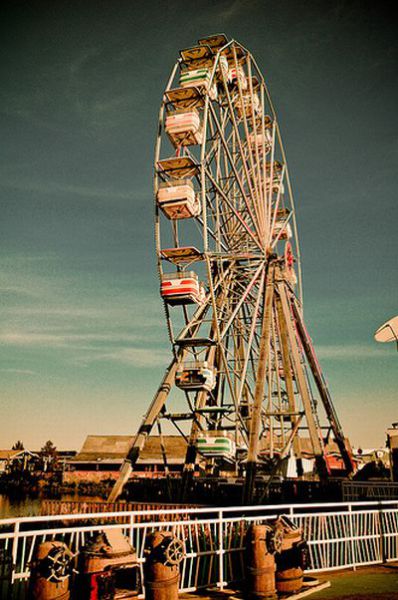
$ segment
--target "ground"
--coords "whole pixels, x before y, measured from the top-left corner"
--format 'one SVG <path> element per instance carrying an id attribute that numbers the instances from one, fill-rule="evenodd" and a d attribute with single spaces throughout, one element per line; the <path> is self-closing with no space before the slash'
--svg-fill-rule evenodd
<path id="1" fill-rule="evenodd" d="M 373 567 L 358 568 L 356 571 L 348 570 L 316 575 L 322 581 L 330 581 L 331 586 L 327 589 L 314 593 L 307 597 L 313 600 L 398 600 L 398 563 L 393 564 L 383 565 Z M 221 593 L 185 594 L 179 600 L 223 600 L 233 596 L 232 589 L 225 593 Z"/>
<path id="2" fill-rule="evenodd" d="M 319 579 L 326 579 L 330 581 L 331 587 L 310 596 L 313 600 L 377 600 L 398 600 L 398 564 L 391 565 L 362 568 L 355 571 L 343 571 L 326 574 Z"/>

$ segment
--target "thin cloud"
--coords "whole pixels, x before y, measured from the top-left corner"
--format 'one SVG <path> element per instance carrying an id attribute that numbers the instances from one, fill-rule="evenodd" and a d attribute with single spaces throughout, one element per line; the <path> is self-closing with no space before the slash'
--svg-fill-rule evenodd
<path id="1" fill-rule="evenodd" d="M 344 360 L 348 359 L 353 360 L 357 360 L 381 358 L 385 359 L 388 356 L 386 351 L 387 349 L 380 346 L 373 346 L 354 344 L 349 345 L 331 345 L 325 346 L 321 345 L 316 347 L 316 352 L 319 358 L 323 359 L 338 360 Z"/>
<path id="2" fill-rule="evenodd" d="M 122 326 L 128 330 L 156 328 L 163 325 L 161 303 L 158 295 L 132 286 L 130 280 L 123 278 L 115 279 L 110 286 L 106 286 L 100 276 L 95 284 L 91 279 L 88 286 L 85 277 L 81 274 L 66 276 L 54 264 L 54 257 L 50 258 L 52 264 L 46 270 L 46 265 L 40 266 L 40 273 L 36 272 L 36 265 L 31 263 L 25 264 L 23 256 L 4 257 L 3 271 L 0 275 L 0 290 L 4 299 L 2 315 L 5 331 L 20 332 L 21 328 L 30 333 L 39 328 L 44 333 L 51 333 L 54 326 L 63 327 L 66 333 L 74 329 L 74 333 L 80 333 L 82 328 L 86 330 L 96 328 L 92 333 L 104 332 L 111 333 L 117 328 Z M 43 275 L 47 270 L 49 275 Z M 5 298 L 12 295 L 12 299 Z"/>
<path id="3" fill-rule="evenodd" d="M 17 374 L 22 375 L 26 375 L 30 376 L 36 374 L 36 372 L 28 369 L 8 368 L 2 368 L 1 370 L 0 368 L 0 372 L 7 373 Z"/>
<path id="4" fill-rule="evenodd" d="M 24 306 L 18 307 L 10 307 L 3 310 L 3 315 L 7 317 L 3 334 L 33 335 L 64 334 L 68 337 L 82 335 L 105 335 L 127 337 L 120 330 L 140 332 L 139 337 L 151 335 L 151 328 L 158 334 L 159 327 L 164 329 L 164 321 L 162 320 L 160 307 L 152 309 L 150 302 L 137 303 L 138 308 L 133 309 L 129 306 L 124 308 L 78 307 L 28 307 Z"/>
<path id="5" fill-rule="evenodd" d="M 137 341 L 137 335 L 119 334 L 96 334 L 92 333 L 78 334 L 55 334 L 32 332 L 5 332 L 0 335 L 0 344 L 23 346 L 38 346 L 55 347 L 74 346 L 82 344 L 101 342 L 114 343 L 129 342 L 133 342 Z"/>
<path id="6" fill-rule="evenodd" d="M 29 192 L 34 192 L 42 194 L 65 194 L 88 198 L 97 198 L 111 200 L 117 199 L 122 200 L 128 200 L 132 201 L 137 196 L 130 191 L 106 190 L 103 188 L 97 188 L 93 186 L 66 184 L 54 181 L 41 181 L 26 179 L 15 178 L 1 179 L 0 186 L 20 191 Z"/>
<path id="7" fill-rule="evenodd" d="M 86 364 L 96 362 L 108 362 L 110 361 L 132 366 L 143 368 L 149 368 L 162 366 L 166 366 L 170 361 L 170 351 L 158 349 L 138 348 L 123 348 L 114 351 L 86 358 Z"/>
<path id="8" fill-rule="evenodd" d="M 227 2 L 225 8 L 222 8 L 219 12 L 219 18 L 226 21 L 235 18 L 239 17 L 239 15 L 253 8 L 259 4 L 258 0 L 235 0 L 232 2 Z"/>

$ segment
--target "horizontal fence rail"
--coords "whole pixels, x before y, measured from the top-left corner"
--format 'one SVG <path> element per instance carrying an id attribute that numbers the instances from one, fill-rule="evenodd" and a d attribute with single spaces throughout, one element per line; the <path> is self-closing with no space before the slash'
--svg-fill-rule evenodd
<path id="1" fill-rule="evenodd" d="M 213 586 L 223 589 L 226 585 L 244 579 L 244 555 L 246 530 L 251 523 L 266 523 L 280 515 L 287 515 L 297 526 L 301 527 L 309 546 L 311 565 L 309 572 L 329 571 L 398 560 L 398 501 L 262 506 L 215 508 L 187 508 L 159 509 L 14 518 L 0 520 L 0 598 L 6 597 L 12 587 L 14 598 L 24 598 L 30 573 L 30 564 L 39 544 L 51 540 L 64 541 L 73 553 L 78 553 L 93 535 L 112 529 L 121 529 L 136 550 L 142 580 L 142 567 L 145 560 L 144 553 L 145 542 L 149 534 L 158 530 L 169 532 L 184 541 L 185 555 L 180 567 L 180 590 L 186 592 Z"/>
<path id="2" fill-rule="evenodd" d="M 341 489 L 342 501 L 347 502 L 365 501 L 386 500 L 392 500 L 398 498 L 398 483 L 395 483 L 383 481 L 369 481 L 365 482 L 351 481 L 340 481 Z"/>

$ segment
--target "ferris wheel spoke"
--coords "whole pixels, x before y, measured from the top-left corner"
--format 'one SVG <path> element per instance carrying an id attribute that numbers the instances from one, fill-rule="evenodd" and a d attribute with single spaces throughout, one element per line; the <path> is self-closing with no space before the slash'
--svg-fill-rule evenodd
<path id="1" fill-rule="evenodd" d="M 217 181 L 219 185 L 222 189 L 226 196 L 230 197 L 231 189 L 234 184 L 234 177 L 229 173 L 227 156 L 220 150 L 220 154 L 224 154 L 224 172 L 221 177 L 220 170 L 221 165 L 218 161 L 215 173 L 213 169 L 213 178 Z M 223 227 L 224 233 L 224 237 L 227 238 L 232 236 L 233 237 L 237 227 L 238 223 L 235 222 L 235 228 L 231 231 L 229 227 L 227 230 L 225 221 L 224 219 Z M 225 143 L 227 147 L 233 133 L 233 132 L 226 138 Z M 210 171 L 212 167 L 212 162 L 210 159 L 207 164 L 207 167 Z M 220 217 L 224 216 L 219 211 L 218 213 Z M 217 202 L 217 209 L 219 205 L 219 202 Z M 218 219 L 217 223 L 220 223 L 220 219 Z M 219 137 L 219 146 L 221 141 Z M 230 217 L 232 220 L 232 212 Z M 222 150 L 224 149 L 222 146 Z"/>
<path id="2" fill-rule="evenodd" d="M 239 388 L 237 399 L 238 403 L 240 403 L 242 397 L 244 386 L 246 382 L 246 375 L 249 362 L 251 355 L 253 343 L 255 335 L 255 331 L 258 325 L 258 321 L 260 304 L 262 298 L 262 294 L 258 293 L 256 301 L 251 318 L 251 323 L 248 340 L 247 342 L 246 351 L 242 368 L 241 380 L 241 384 Z M 260 291 L 264 285 L 265 272 L 266 271 L 262 270 L 260 280 L 259 287 Z"/>
<path id="3" fill-rule="evenodd" d="M 272 223 L 273 218 L 272 209 L 273 211 L 272 198 L 273 190 L 272 188 L 274 163 L 275 161 L 275 138 L 277 127 L 275 119 L 273 125 L 272 138 L 271 153 L 269 165 L 269 169 L 267 169 L 267 164 L 264 160 L 263 167 L 264 191 L 265 196 L 267 199 L 267 229 L 268 231 L 267 244 L 269 244 L 269 240 L 272 239 L 273 228 Z"/>
<path id="4" fill-rule="evenodd" d="M 218 235 L 208 226 L 210 225 L 206 225 L 206 228 L 209 235 L 213 240 L 220 244 L 224 251 L 228 252 L 228 248 L 225 242 L 224 242 L 220 240 Z M 204 227 L 204 223 L 202 218 L 200 217 L 196 217 L 197 221 Z"/>
<path id="5" fill-rule="evenodd" d="M 262 239 L 261 234 L 261 224 L 258 218 L 256 205 L 256 200 L 254 194 L 250 193 L 247 195 L 245 191 L 239 195 L 237 199 L 241 199 L 242 210 L 247 213 L 257 232 L 259 239 Z M 244 190 L 244 184 L 245 180 L 247 181 L 247 168 L 244 155 L 236 158 L 233 167 L 233 171 L 237 181 L 240 191 Z M 249 198 L 252 200 L 250 204 Z"/>
<path id="6" fill-rule="evenodd" d="M 283 222 L 280 228 L 278 233 L 275 237 L 271 244 L 271 248 L 274 248 L 284 232 L 286 231 L 293 214 L 291 212 Z"/>
<path id="7" fill-rule="evenodd" d="M 244 228 L 256 245 L 261 249 L 261 245 L 257 237 L 247 224 L 245 220 L 238 210 L 234 207 L 227 196 L 214 178 L 211 172 L 207 171 L 207 175 L 211 182 L 218 192 L 223 198 L 225 202 L 230 209 L 232 211 L 242 227 Z"/>
<path id="8" fill-rule="evenodd" d="M 209 309 L 212 303 L 212 298 L 209 292 L 203 302 L 194 313 L 189 323 L 185 325 L 178 335 L 176 339 L 181 341 L 187 337 L 191 337 L 192 330 L 199 327 L 203 320 L 205 315 Z M 230 273 L 230 268 L 227 268 L 214 284 L 213 291 L 216 292 L 223 283 Z"/>
<path id="9" fill-rule="evenodd" d="M 261 233 L 259 229 L 258 224 L 251 208 L 250 202 L 244 189 L 243 183 L 240 177 L 234 160 L 231 155 L 230 151 L 226 142 L 224 138 L 222 130 L 214 110 L 210 105 L 210 111 L 213 115 L 214 120 L 218 129 L 225 153 L 227 156 L 231 167 L 233 171 L 243 199 L 245 204 L 246 209 L 250 217 L 252 223 L 256 230 L 258 240 L 261 240 Z M 238 144 L 242 155 L 242 161 L 244 160 L 242 152 L 241 144 Z M 236 121 L 234 121 L 235 130 L 237 129 L 236 125 Z M 232 113 L 232 117 L 234 120 L 234 116 Z M 261 242 L 257 242 L 261 246 Z"/>
<path id="10" fill-rule="evenodd" d="M 215 191 L 213 193 L 215 199 L 213 203 L 211 196 L 207 195 L 207 207 L 209 211 L 208 220 L 212 218 L 214 223 L 214 227 L 215 231 L 211 230 L 207 223 L 207 228 L 210 235 L 216 242 L 219 246 L 219 252 L 222 246 L 224 250 L 228 250 L 228 229 L 226 225 L 225 216 L 223 209 L 220 209 L 220 202 L 218 199 L 219 194 Z M 223 177 L 220 172 L 220 166 L 219 162 L 220 154 L 217 154 L 217 165 L 213 172 L 214 180 L 219 181 L 222 188 Z M 212 163 L 210 162 L 207 167 L 210 170 L 212 166 Z"/>
<path id="11" fill-rule="evenodd" d="M 216 295 L 215 294 L 215 289 L 213 285 L 212 279 L 211 262 L 209 256 L 206 256 L 206 264 L 208 275 L 211 299 L 212 300 L 213 316 L 215 339 L 218 345 L 224 367 L 227 367 L 227 362 L 224 347 L 221 340 L 221 336 L 219 324 L 220 323 L 219 319 Z M 231 395 L 234 397 L 234 393 L 228 372 L 226 372 L 227 377 Z M 221 305 L 228 297 L 225 287 L 220 296 L 222 300 Z"/>
<path id="12" fill-rule="evenodd" d="M 243 294 L 246 294 L 247 288 L 247 281 L 250 281 L 250 278 L 244 283 L 238 279 L 236 281 L 237 295 L 238 293 L 239 297 Z M 253 297 L 253 292 L 250 288 L 248 291 L 246 300 L 254 302 L 256 299 L 254 295 Z M 254 281 L 254 285 L 258 282 Z"/>
<path id="13" fill-rule="evenodd" d="M 263 230 L 259 210 L 261 203 L 260 193 L 255 176 L 255 166 L 252 149 L 250 142 L 250 138 L 248 121 L 244 104 L 244 99 L 240 77 L 237 81 L 240 101 L 240 105 L 242 108 L 242 117 L 245 134 L 250 166 L 249 170 L 244 157 L 243 146 L 239 137 L 239 147 L 246 176 L 256 215 L 262 234 Z M 250 106 L 250 108 L 253 126 L 253 131 L 255 131 L 255 125 L 256 121 L 254 113 L 254 102 L 250 69 L 249 71 Z M 235 48 L 233 48 L 233 54 L 236 71 L 238 71 L 238 62 Z M 236 122 L 234 121 L 234 127 L 236 130 Z M 251 170 L 253 176 L 250 176 L 250 170 Z M 246 61 L 249 61 L 248 56 Z M 254 190 L 252 184 L 254 184 Z"/>
<path id="14" fill-rule="evenodd" d="M 244 174 L 249 190 L 249 196 L 252 200 L 252 205 L 256 214 L 256 218 L 255 222 L 258 222 L 257 206 L 258 204 L 257 189 L 253 189 L 252 180 L 250 173 L 250 168 L 248 167 L 242 141 L 240 135 L 239 129 L 234 110 L 234 105 L 229 92 L 227 84 L 224 76 L 224 81 L 223 81 L 229 108 L 229 116 L 232 127 L 235 134 L 237 145 L 242 163 Z M 246 134 L 247 144 L 249 139 L 248 127 L 247 126 L 246 114 L 241 86 L 240 82 L 240 78 L 238 78 L 238 89 L 240 100 L 240 105 L 242 108 L 242 118 L 244 123 Z M 243 190 L 243 195 L 246 203 L 248 206 L 248 210 L 253 219 L 252 211 L 248 204 L 246 193 Z M 261 229 L 259 235 L 261 240 Z M 253 102 L 253 98 L 251 96 L 251 102 Z M 249 147 L 249 155 L 251 156 Z"/>
<path id="15" fill-rule="evenodd" d="M 274 201 L 272 201 L 274 192 L 273 189 L 274 167 L 275 161 L 272 161 L 270 169 L 269 191 L 270 197 L 270 203 L 271 209 L 273 213 L 271 221 L 270 234 L 271 235 L 275 226 L 281 195 L 286 166 L 282 165 L 281 173 L 279 177 L 280 185 L 278 185 L 278 189 L 276 197 Z"/>
<path id="16" fill-rule="evenodd" d="M 266 236 L 269 232 L 269 224 L 267 220 L 268 210 L 268 200 L 266 190 L 265 174 L 266 170 L 266 156 L 270 149 L 269 144 L 267 150 L 265 145 L 266 137 L 265 120 L 266 110 L 264 94 L 264 85 L 261 81 L 261 96 L 260 101 L 262 110 L 261 115 L 262 157 L 262 161 L 258 160 L 258 177 L 263 201 L 262 204 L 262 217 Z M 255 135 L 256 151 L 257 156 L 259 152 L 257 134 Z M 271 143 L 272 145 L 272 138 Z"/>
<path id="17" fill-rule="evenodd" d="M 267 155 L 270 148 L 269 137 L 266 135 L 265 122 L 266 109 L 264 99 L 264 87 L 263 83 L 260 83 L 260 95 L 261 117 L 261 156 L 260 151 L 258 137 L 258 126 L 255 120 L 254 110 L 252 104 L 252 117 L 254 125 L 253 132 L 256 159 L 255 164 L 256 177 L 258 182 L 258 186 L 260 199 L 260 203 L 258 210 L 261 219 L 264 235 L 265 236 L 268 230 L 267 217 L 267 208 L 268 200 L 265 186 L 264 171 L 267 160 Z M 251 72 L 251 63 L 250 58 L 248 58 L 249 80 L 249 86 L 253 96 L 253 86 Z M 266 140 L 268 140 L 267 148 L 266 145 Z"/>

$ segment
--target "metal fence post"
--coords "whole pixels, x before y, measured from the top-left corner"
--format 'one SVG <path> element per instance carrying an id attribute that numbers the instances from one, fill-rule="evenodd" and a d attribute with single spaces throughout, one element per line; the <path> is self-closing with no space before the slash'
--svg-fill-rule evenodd
<path id="1" fill-rule="evenodd" d="M 383 507 L 380 501 L 379 503 L 379 509 L 377 515 L 377 519 L 379 530 L 379 547 L 380 557 L 383 563 L 386 562 L 387 554 L 385 548 L 384 521 L 385 521 L 383 513 Z"/>
<path id="2" fill-rule="evenodd" d="M 218 515 L 218 535 L 219 541 L 218 545 L 219 563 L 219 580 L 218 585 L 220 590 L 224 590 L 224 561 L 223 563 L 224 556 L 224 552 L 223 535 L 224 531 L 223 526 L 223 512 L 219 510 Z"/>
<path id="3" fill-rule="evenodd" d="M 131 546 L 133 546 L 133 528 L 134 518 L 133 514 L 130 514 L 129 519 L 129 538 Z"/>
<path id="4" fill-rule="evenodd" d="M 353 568 L 354 572 L 357 568 L 356 563 L 356 553 L 354 535 L 353 522 L 352 505 L 350 504 L 348 505 L 349 515 L 349 522 L 350 540 L 352 559 L 353 564 Z"/>
<path id="5" fill-rule="evenodd" d="M 18 545 L 19 535 L 20 525 L 19 521 L 16 521 L 14 527 L 14 534 L 12 548 L 12 576 L 11 581 L 13 585 L 15 581 L 15 574 L 17 563 L 17 559 Z"/>

